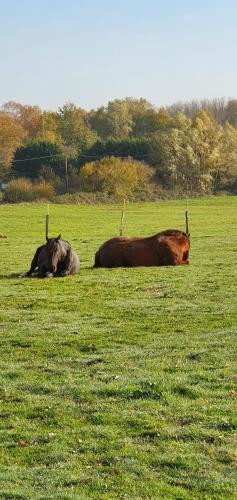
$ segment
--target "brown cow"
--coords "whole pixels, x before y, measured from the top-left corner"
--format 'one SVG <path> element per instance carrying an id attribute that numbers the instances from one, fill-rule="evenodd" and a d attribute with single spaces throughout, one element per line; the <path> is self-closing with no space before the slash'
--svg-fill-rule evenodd
<path id="1" fill-rule="evenodd" d="M 104 243 L 95 254 L 95 262 L 94 267 L 106 267 L 110 268 L 117 267 L 157 266 L 179 265 L 184 264 L 189 264 L 188 260 L 190 244 L 189 236 L 182 231 L 169 229 L 159 233 L 153 236 L 145 238 L 139 237 L 133 237 L 129 238 L 121 237 L 116 237 L 109 240 Z"/>

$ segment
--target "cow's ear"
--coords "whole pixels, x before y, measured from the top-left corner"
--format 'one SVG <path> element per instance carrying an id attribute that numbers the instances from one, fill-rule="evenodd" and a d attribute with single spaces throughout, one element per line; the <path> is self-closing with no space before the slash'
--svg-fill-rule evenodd
<path id="1" fill-rule="evenodd" d="M 61 238 L 61 232 L 58 237 L 55 239 L 60 240 Z"/>

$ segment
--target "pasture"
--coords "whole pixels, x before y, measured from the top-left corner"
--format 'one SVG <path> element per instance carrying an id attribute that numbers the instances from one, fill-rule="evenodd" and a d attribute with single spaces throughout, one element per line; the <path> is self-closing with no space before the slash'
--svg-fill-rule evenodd
<path id="1" fill-rule="evenodd" d="M 44 220 L 46 207 L 41 205 L 0 206 L 0 234 L 8 237 L 0 240 L 0 341 L 1 345 L 0 428 L 0 499 L 77 499 L 98 498 L 231 499 L 236 498 L 236 451 L 234 447 L 235 430 L 237 426 L 236 405 L 236 341 L 237 319 L 237 197 L 194 199 L 189 205 L 191 239 L 190 266 L 125 269 L 91 269 L 95 252 L 103 241 L 118 234 L 120 206 L 50 206 L 50 237 L 60 233 L 69 240 L 81 259 L 81 272 L 75 276 L 55 279 L 19 279 L 13 275 L 28 269 L 36 247 L 44 241 Z M 184 201 L 131 204 L 126 209 L 124 234 L 148 236 L 166 228 L 184 229 Z"/>

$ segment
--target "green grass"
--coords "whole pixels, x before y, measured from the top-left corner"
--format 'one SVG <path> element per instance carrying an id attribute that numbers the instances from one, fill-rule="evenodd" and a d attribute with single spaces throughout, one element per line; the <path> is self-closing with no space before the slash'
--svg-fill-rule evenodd
<path id="1" fill-rule="evenodd" d="M 190 204 L 191 266 L 106 270 L 91 268 L 95 251 L 102 242 L 118 233 L 120 207 L 51 206 L 50 211 L 50 236 L 60 233 L 71 242 L 81 258 L 82 266 L 80 273 L 73 277 L 49 280 L 19 279 L 14 274 L 27 270 L 37 245 L 44 241 L 44 216 L 47 209 L 41 205 L 0 206 L 0 232 L 7 239 L 0 239 L 0 340 L 1 344 L 0 427 L 0 499 L 113 499 L 117 498 L 212 499 L 237 499 L 235 467 L 237 455 L 234 449 L 234 438 L 237 425 L 234 363 L 236 358 L 237 300 L 237 197 L 194 199 Z M 128 205 L 126 212 L 125 235 L 150 235 L 165 228 L 184 228 L 184 202 L 177 201 Z"/>

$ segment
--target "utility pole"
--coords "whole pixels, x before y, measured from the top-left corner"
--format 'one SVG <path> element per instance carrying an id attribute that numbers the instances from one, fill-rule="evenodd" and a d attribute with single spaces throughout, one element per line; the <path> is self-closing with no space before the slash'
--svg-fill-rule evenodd
<path id="1" fill-rule="evenodd" d="M 65 170 L 66 186 L 66 190 L 67 194 L 69 193 L 69 189 L 68 174 L 68 159 L 66 155 L 65 160 Z"/>
<path id="2" fill-rule="evenodd" d="M 77 151 L 75 147 L 74 146 L 70 146 L 66 145 L 63 148 L 63 157 L 65 161 L 65 175 L 66 189 L 66 193 L 69 193 L 69 183 L 68 166 L 68 159 L 75 159 L 77 156 Z"/>

